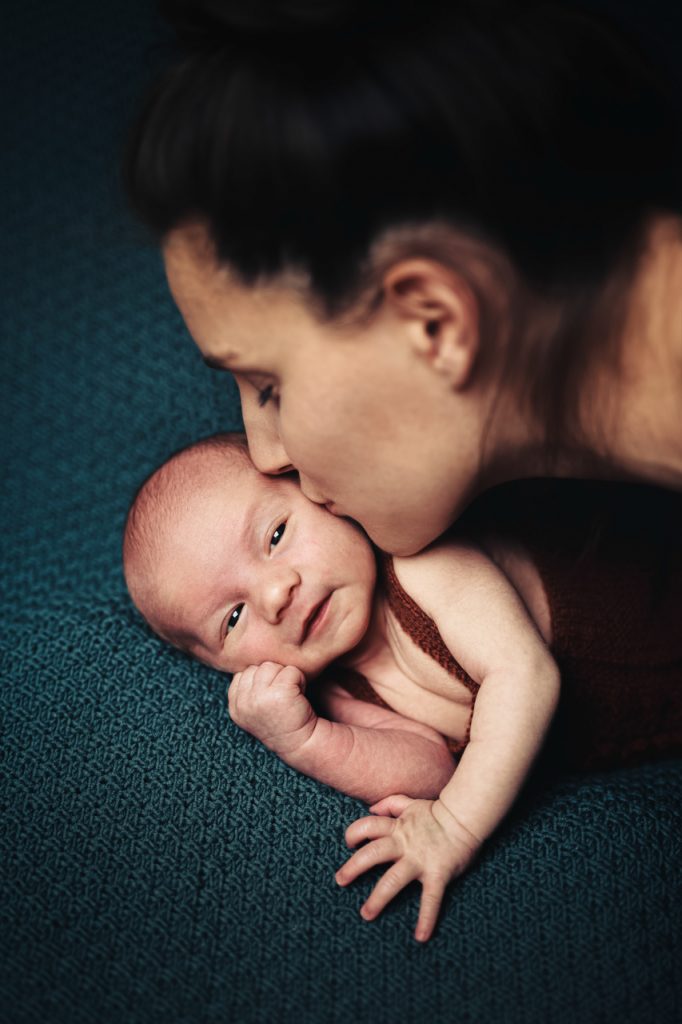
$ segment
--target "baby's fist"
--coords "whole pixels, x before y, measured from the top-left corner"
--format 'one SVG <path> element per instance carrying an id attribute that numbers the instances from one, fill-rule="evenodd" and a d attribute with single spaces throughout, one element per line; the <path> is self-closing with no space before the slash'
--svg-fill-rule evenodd
<path id="1" fill-rule="evenodd" d="M 284 666 L 271 662 L 265 662 L 257 666 L 251 666 L 234 676 L 228 692 L 228 705 L 232 720 L 243 729 L 253 735 L 280 756 L 284 757 L 298 749 L 311 734 L 314 728 L 316 717 L 310 704 L 304 695 L 306 680 L 302 672 L 294 666 Z"/>

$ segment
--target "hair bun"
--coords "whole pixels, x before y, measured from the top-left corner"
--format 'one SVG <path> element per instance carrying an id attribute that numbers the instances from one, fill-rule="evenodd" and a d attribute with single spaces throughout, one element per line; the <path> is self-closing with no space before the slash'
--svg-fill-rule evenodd
<path id="1" fill-rule="evenodd" d="M 425 7 L 436 6 L 428 0 L 160 0 L 160 10 L 165 19 L 170 22 L 183 43 L 191 45 L 214 45 L 240 37 L 249 37 L 254 41 L 274 36 L 305 36 L 339 32 L 358 32 L 393 27 L 416 20 Z"/>

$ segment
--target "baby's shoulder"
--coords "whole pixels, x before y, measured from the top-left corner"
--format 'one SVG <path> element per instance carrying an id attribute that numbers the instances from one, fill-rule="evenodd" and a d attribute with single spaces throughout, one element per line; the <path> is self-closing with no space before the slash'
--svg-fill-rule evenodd
<path id="1" fill-rule="evenodd" d="M 423 575 L 436 574 L 451 571 L 453 567 L 466 570 L 480 564 L 486 557 L 482 547 L 472 539 L 456 535 L 440 538 L 418 553 L 407 556 L 392 556 L 392 563 L 395 571 L 400 579 L 418 578 Z"/>
<path id="2" fill-rule="evenodd" d="M 459 537 L 445 537 L 435 542 L 422 551 L 410 556 L 393 556 L 389 563 L 389 570 L 402 590 L 428 614 L 433 617 L 435 612 L 443 603 L 492 572 L 498 572 L 482 549 L 471 540 Z"/>

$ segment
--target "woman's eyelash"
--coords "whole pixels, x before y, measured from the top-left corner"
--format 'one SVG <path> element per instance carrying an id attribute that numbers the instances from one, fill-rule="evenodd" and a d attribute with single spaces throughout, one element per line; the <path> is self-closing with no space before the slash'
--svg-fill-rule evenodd
<path id="1" fill-rule="evenodd" d="M 273 396 L 274 389 L 274 385 L 269 385 L 258 391 L 258 405 L 260 408 L 264 407 Z"/>

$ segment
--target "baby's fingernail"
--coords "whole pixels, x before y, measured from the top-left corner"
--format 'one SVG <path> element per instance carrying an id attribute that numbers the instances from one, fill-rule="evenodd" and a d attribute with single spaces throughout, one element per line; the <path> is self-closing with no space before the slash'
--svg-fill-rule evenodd
<path id="1" fill-rule="evenodd" d="M 373 919 L 374 915 L 371 910 L 369 910 L 364 906 L 360 909 L 360 913 L 364 920 L 369 921 Z"/>

